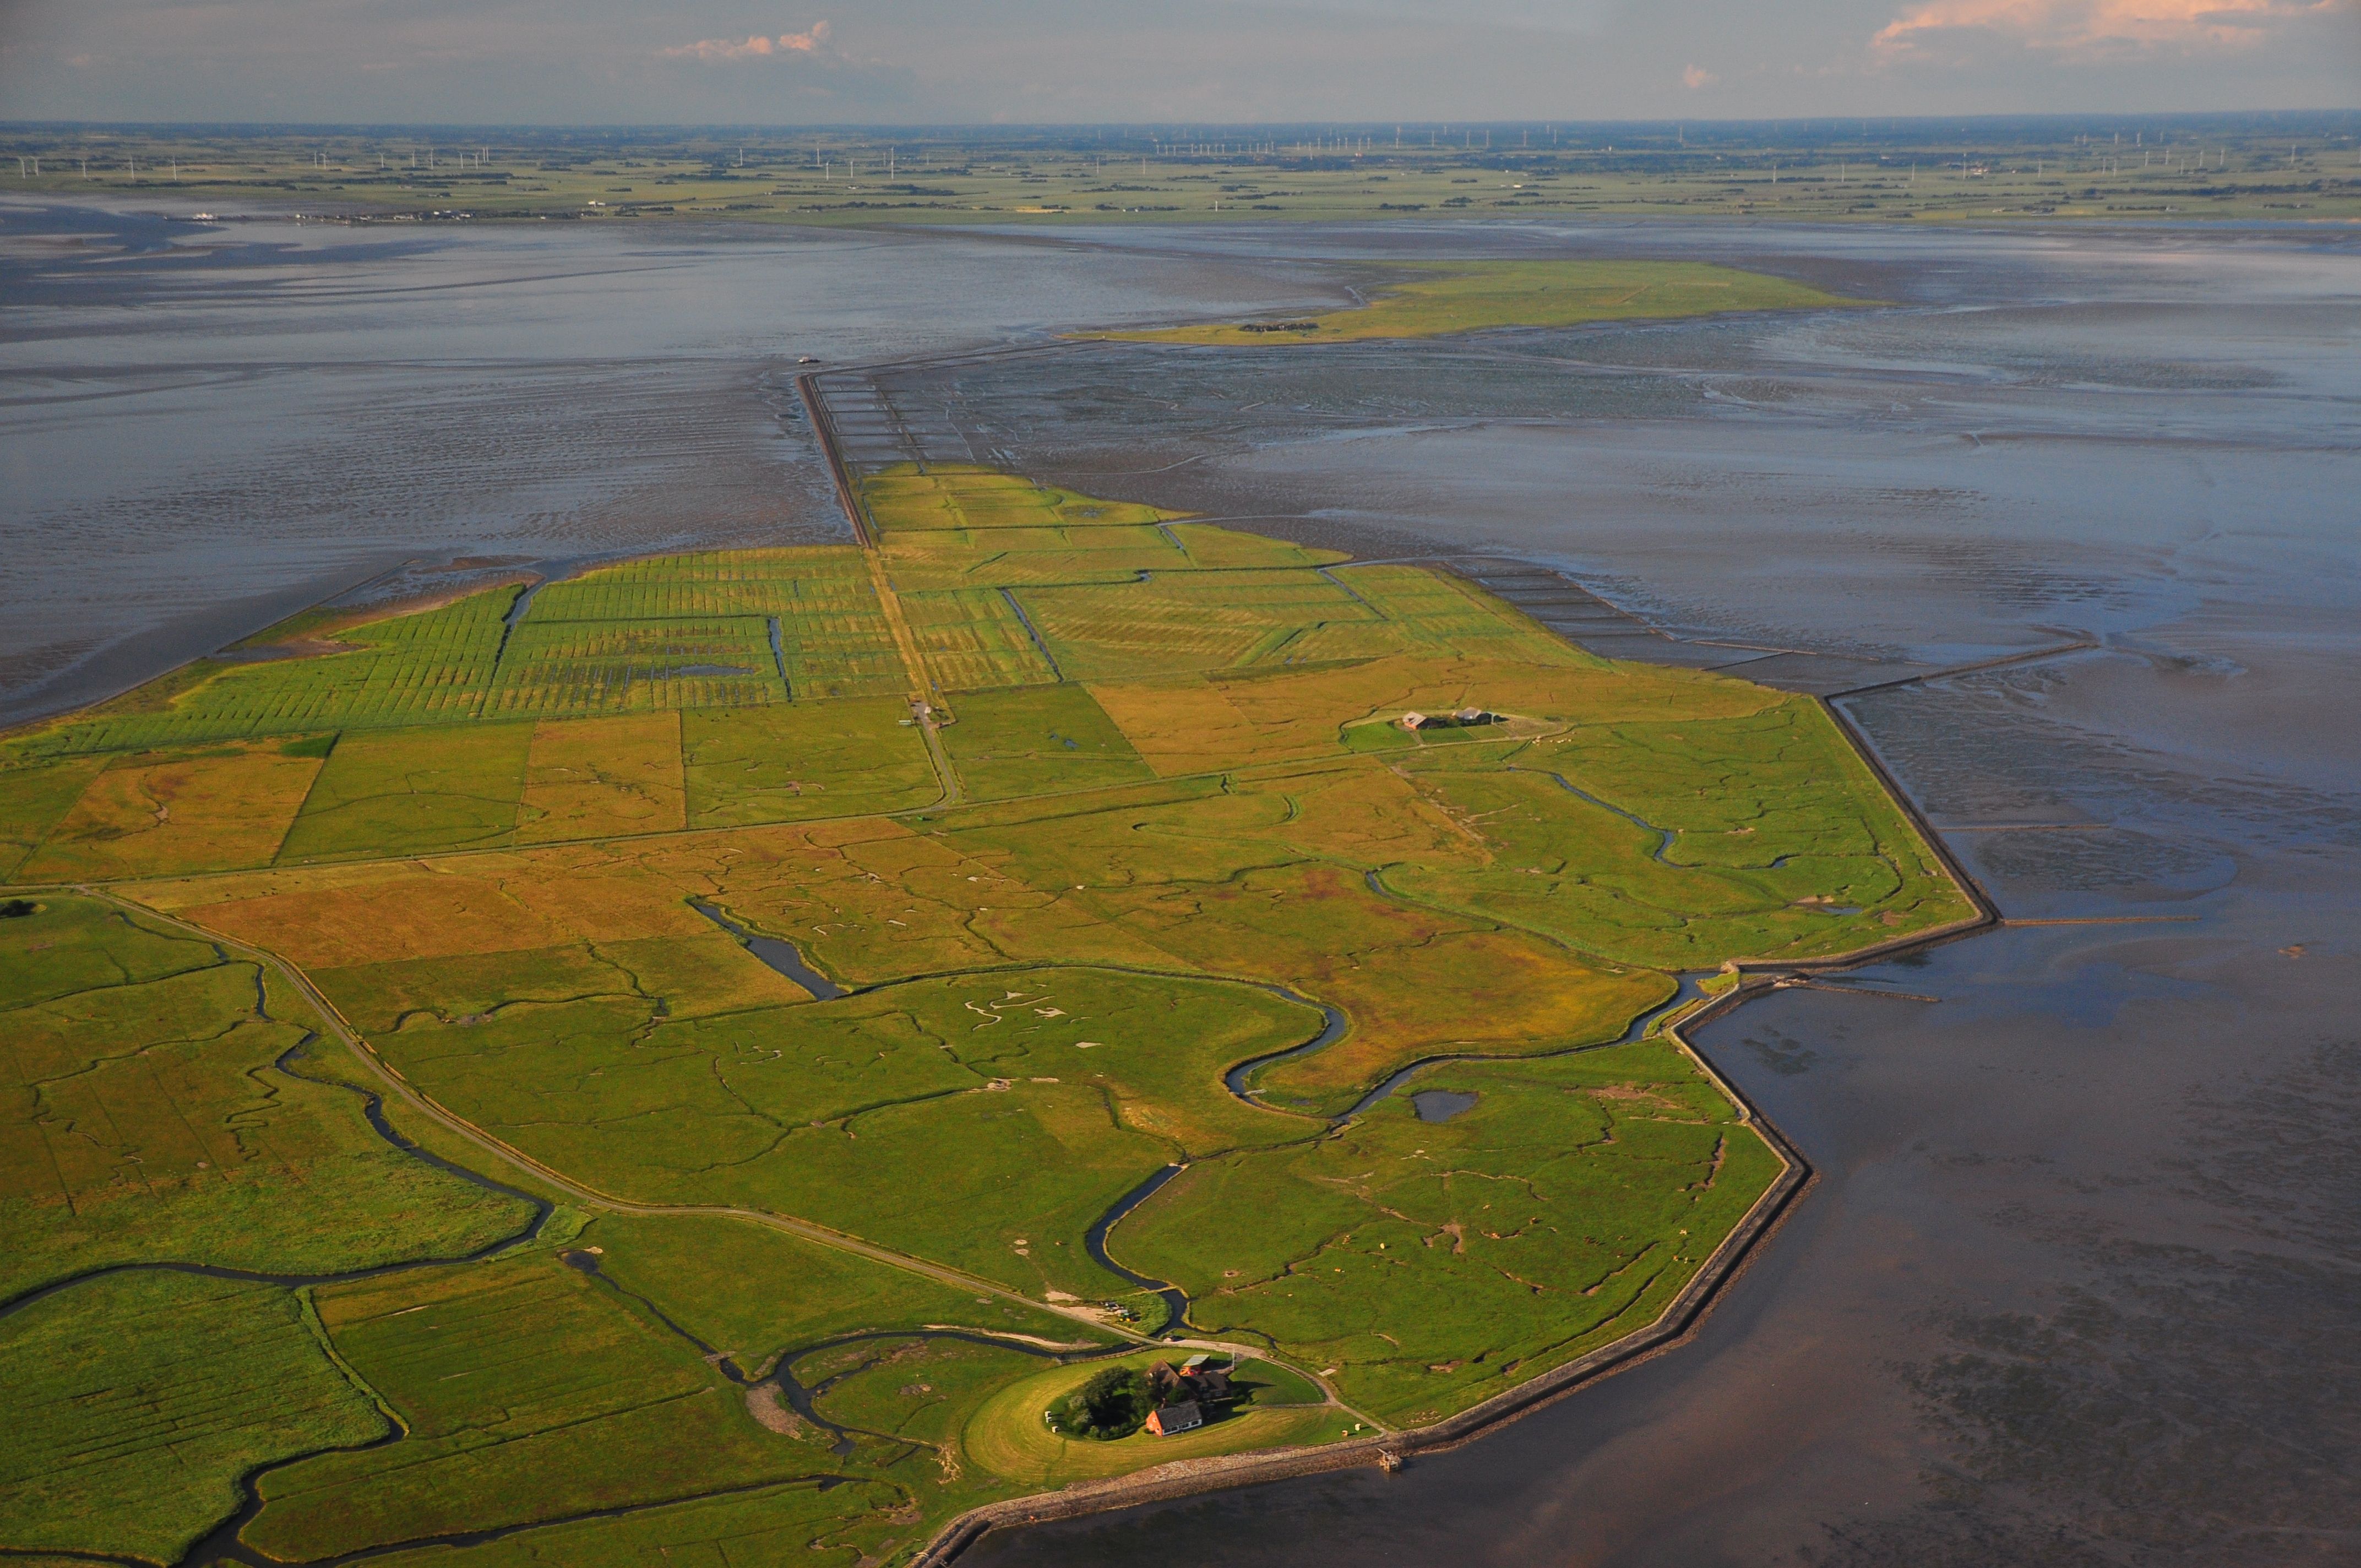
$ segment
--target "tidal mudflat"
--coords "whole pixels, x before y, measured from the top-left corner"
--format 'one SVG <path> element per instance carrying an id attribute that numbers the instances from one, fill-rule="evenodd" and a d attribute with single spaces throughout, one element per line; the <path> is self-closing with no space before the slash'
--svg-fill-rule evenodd
<path id="1" fill-rule="evenodd" d="M 1332 308 L 1350 296 L 1300 269 L 972 236 L 678 227 L 655 235 L 561 227 L 354 229 L 262 214 L 231 223 L 193 223 L 194 202 L 134 199 L 108 205 L 0 202 L 0 548 L 8 558 L 8 616 L 0 629 L 0 724 L 108 696 L 347 589 L 359 603 L 658 549 L 841 540 L 844 528 L 790 384 L 798 361 L 885 357 L 1043 337 L 1076 320 L 1151 325 L 1210 309 Z"/>

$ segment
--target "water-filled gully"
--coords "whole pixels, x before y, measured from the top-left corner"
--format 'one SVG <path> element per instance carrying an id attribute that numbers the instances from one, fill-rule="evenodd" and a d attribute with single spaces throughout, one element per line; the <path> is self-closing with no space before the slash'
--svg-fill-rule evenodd
<path id="1" fill-rule="evenodd" d="M 1163 1331 L 1168 1337 L 1184 1332 L 1190 1302 L 1185 1293 L 1171 1283 L 1142 1275 L 1112 1259 L 1105 1247 L 1106 1235 L 1113 1226 L 1187 1168 L 1180 1164 L 1163 1167 L 1122 1197 L 1086 1231 L 1084 1241 L 1087 1254 L 1103 1267 L 1137 1286 L 1154 1291 L 1164 1303 L 1169 1317 Z"/>
<path id="2" fill-rule="evenodd" d="M 978 1332 L 941 1329 L 869 1331 L 842 1334 L 781 1350 L 765 1369 L 749 1373 L 730 1354 L 716 1348 L 678 1322 L 649 1298 L 620 1284 L 602 1269 L 598 1253 L 576 1247 L 559 1255 L 565 1264 L 632 1302 L 664 1329 L 691 1346 L 733 1385 L 750 1391 L 767 1385 L 774 1387 L 796 1416 L 831 1435 L 831 1451 L 840 1458 L 851 1456 L 856 1433 L 901 1442 L 908 1440 L 837 1423 L 817 1411 L 815 1400 L 858 1366 L 807 1387 L 794 1376 L 792 1368 L 798 1360 L 819 1352 L 854 1343 L 915 1340 L 949 1340 L 1007 1350 L 1057 1363 L 1119 1353 L 1126 1347 L 1068 1352 Z"/>
<path id="3" fill-rule="evenodd" d="M 1429 1123 L 1445 1122 L 1474 1107 L 1479 1098 L 1476 1093 L 1436 1090 L 1415 1091 L 1411 1097 L 1418 1120 Z"/>
<path id="4" fill-rule="evenodd" d="M 716 906 L 703 900 L 691 900 L 692 908 L 730 934 L 764 964 L 799 984 L 819 1001 L 834 1000 L 848 994 L 845 989 L 809 966 L 796 947 L 785 939 L 756 934 L 739 925 Z"/>
<path id="5" fill-rule="evenodd" d="M 1032 621 L 1027 612 L 1011 589 L 1004 587 L 1000 591 L 1008 607 L 1016 615 L 1054 678 L 1061 681 L 1065 678 L 1056 659 Z"/>
<path id="6" fill-rule="evenodd" d="M 1658 863 L 1672 865 L 1667 854 L 1675 838 L 1674 830 L 1660 827 L 1576 786 L 1562 773 L 1552 772 L 1547 775 L 1565 790 L 1584 801 L 1607 811 L 1656 836 L 1657 841 L 1650 853 Z"/>

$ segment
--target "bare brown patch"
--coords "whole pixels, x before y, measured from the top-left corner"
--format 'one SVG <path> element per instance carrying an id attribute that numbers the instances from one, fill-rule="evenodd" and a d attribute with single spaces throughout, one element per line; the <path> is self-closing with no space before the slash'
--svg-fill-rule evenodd
<path id="1" fill-rule="evenodd" d="M 807 1424 L 802 1418 L 784 1404 L 780 1389 L 775 1384 L 764 1383 L 750 1388 L 744 1397 L 748 1411 L 758 1423 L 774 1433 L 792 1438 L 800 1438 L 807 1432 Z"/>
<path id="2" fill-rule="evenodd" d="M 1593 1087 L 1587 1091 L 1595 1098 L 1611 1104 L 1674 1113 L 1684 1112 L 1686 1108 L 1657 1091 L 1633 1083 Z"/>

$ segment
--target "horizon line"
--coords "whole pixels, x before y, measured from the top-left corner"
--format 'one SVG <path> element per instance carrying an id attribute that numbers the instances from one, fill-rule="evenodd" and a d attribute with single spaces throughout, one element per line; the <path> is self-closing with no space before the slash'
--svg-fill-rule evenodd
<path id="1" fill-rule="evenodd" d="M 630 132 L 722 132 L 777 135 L 857 130 L 1000 134 L 1120 130 L 1134 134 L 1186 128 L 1193 135 L 1228 131 L 1267 133 L 1291 130 L 1507 130 L 1642 127 L 1759 127 L 1858 125 L 1905 127 L 2023 126 L 2070 122 L 2123 124 L 2160 120 L 2313 120 L 2343 117 L 2361 123 L 2361 105 L 2330 107 L 2181 110 L 1997 112 L 1977 114 L 1903 115 L 1847 114 L 1760 116 L 1656 116 L 1605 118 L 1234 120 L 1051 120 L 1019 122 L 857 120 L 753 122 L 742 121 L 255 120 L 0 119 L 0 130 L 203 130 L 218 132 L 382 131 L 441 129 L 614 133 Z"/>

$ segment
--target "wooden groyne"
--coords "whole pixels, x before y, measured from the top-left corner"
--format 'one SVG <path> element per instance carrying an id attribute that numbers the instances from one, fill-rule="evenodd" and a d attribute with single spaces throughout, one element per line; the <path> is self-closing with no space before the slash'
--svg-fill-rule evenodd
<path id="1" fill-rule="evenodd" d="M 830 475 L 840 505 L 859 543 L 866 551 L 873 553 L 876 543 L 855 484 L 841 454 L 841 446 L 816 373 L 798 374 L 795 385 Z"/>

